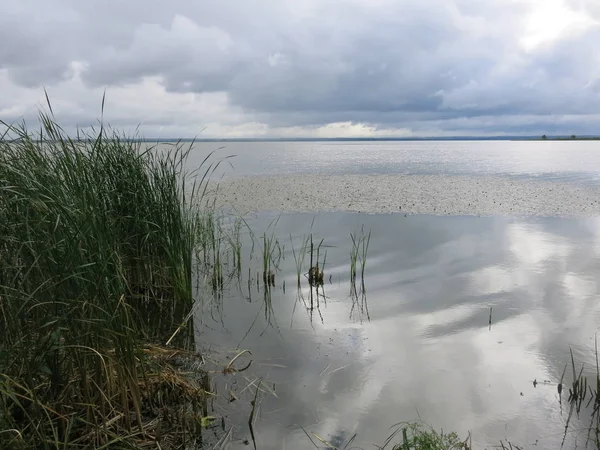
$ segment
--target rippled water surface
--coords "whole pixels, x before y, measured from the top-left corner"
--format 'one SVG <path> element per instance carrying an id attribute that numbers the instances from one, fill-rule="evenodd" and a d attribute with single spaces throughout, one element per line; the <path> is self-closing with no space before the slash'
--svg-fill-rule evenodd
<path id="1" fill-rule="evenodd" d="M 227 176 L 258 175 L 276 175 L 298 173 L 338 174 L 343 173 L 458 174 L 490 174 L 537 178 L 542 177 L 559 180 L 592 183 L 597 184 L 600 179 L 600 141 L 435 141 L 381 142 L 229 142 L 221 143 L 207 142 L 197 143 L 190 159 L 190 165 L 199 164 L 208 152 L 219 149 L 217 155 L 237 155 L 231 160 L 235 170 L 227 167 Z"/>

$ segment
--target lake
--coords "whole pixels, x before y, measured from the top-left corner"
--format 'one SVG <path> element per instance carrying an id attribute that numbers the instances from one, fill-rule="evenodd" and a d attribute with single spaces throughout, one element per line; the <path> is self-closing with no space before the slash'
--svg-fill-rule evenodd
<path id="1" fill-rule="evenodd" d="M 543 177 L 547 179 L 587 183 L 597 185 L 600 181 L 600 141 L 405 141 L 346 142 L 197 142 L 189 161 L 191 166 L 197 166 L 208 152 L 213 151 L 220 156 L 236 155 L 231 161 L 235 169 L 223 164 L 221 173 L 230 177 L 265 175 L 310 174 L 405 174 L 500 175 L 536 179 Z"/>
<path id="2" fill-rule="evenodd" d="M 272 208 L 247 206 L 246 220 L 256 239 L 243 232 L 244 276 L 229 281 L 220 300 L 204 295 L 196 319 L 200 343 L 223 352 L 224 361 L 246 348 L 253 354 L 240 357 L 241 364 L 253 360 L 249 370 L 218 381 L 221 394 L 237 385 L 240 406 L 224 412 L 233 428 L 233 448 L 247 448 L 244 441 L 251 439 L 247 423 L 248 406 L 258 377 L 269 392 L 262 394 L 254 427 L 258 449 L 301 449 L 313 447 L 308 436 L 314 433 L 341 450 L 354 437 L 352 448 L 372 448 L 383 443 L 396 422 L 422 420 L 435 428 L 471 435 L 475 448 L 489 448 L 506 439 L 522 447 L 553 448 L 583 446 L 592 418 L 593 404 L 586 408 L 589 394 L 577 412 L 569 414 L 568 390 L 573 381 L 571 350 L 577 374 L 584 363 L 582 375 L 594 386 L 596 381 L 595 335 L 600 319 L 598 275 L 600 269 L 600 215 L 591 210 L 579 217 L 574 209 L 565 217 L 552 217 L 551 191 L 529 216 L 526 204 L 517 215 L 498 206 L 498 214 L 488 207 L 482 217 L 467 209 L 454 214 L 456 198 L 449 196 L 431 204 L 441 212 L 422 214 L 415 208 L 388 213 L 359 213 L 333 200 L 326 210 L 294 212 L 295 196 L 304 195 L 304 189 L 293 193 L 283 214 Z M 312 177 L 313 184 L 346 175 L 371 190 L 382 176 L 422 177 L 419 182 L 436 183 L 443 177 L 459 177 L 465 190 L 471 185 L 478 200 L 488 178 L 511 183 L 506 195 L 516 196 L 524 186 L 545 191 L 576 189 L 591 197 L 598 193 L 599 143 L 593 142 L 454 142 L 298 143 L 229 143 L 221 152 L 237 154 L 224 182 L 251 183 L 252 177 L 265 177 L 275 184 L 291 177 Z M 297 289 L 296 258 L 307 235 L 312 234 L 315 246 L 321 242 L 320 259 L 326 254 L 323 288 L 315 292 L 307 282 L 308 256 L 303 269 L 301 289 Z M 276 243 L 273 258 L 276 285 L 266 292 L 262 285 L 263 232 Z M 350 254 L 354 242 L 370 234 L 363 283 L 359 265 L 357 282 L 350 282 Z M 219 143 L 200 143 L 190 157 L 191 166 Z M 567 365 L 562 396 L 557 391 Z M 259 206 L 263 191 L 251 192 Z M 236 193 L 244 190 L 243 184 L 234 184 Z"/>

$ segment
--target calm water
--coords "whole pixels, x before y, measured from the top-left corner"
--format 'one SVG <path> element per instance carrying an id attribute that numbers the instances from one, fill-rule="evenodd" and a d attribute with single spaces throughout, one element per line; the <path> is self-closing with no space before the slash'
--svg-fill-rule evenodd
<path id="1" fill-rule="evenodd" d="M 218 150 L 216 154 L 221 156 L 236 155 L 231 161 L 233 168 L 223 165 L 226 176 L 273 175 L 300 173 L 341 174 L 346 173 L 457 174 L 495 174 L 531 178 L 545 177 L 551 179 L 599 184 L 600 178 L 600 141 L 451 141 L 439 142 L 428 141 L 423 142 L 301 142 L 197 143 L 190 160 L 190 165 L 198 165 L 209 151 Z"/>
<path id="2" fill-rule="evenodd" d="M 489 448 L 505 438 L 525 448 L 560 448 L 568 412 L 566 397 L 559 401 L 557 386 L 572 348 L 578 368 L 585 362 L 584 375 L 595 375 L 594 339 L 600 320 L 598 275 L 600 271 L 600 220 L 483 218 L 326 213 L 317 215 L 287 214 L 279 217 L 263 214 L 248 219 L 248 224 L 260 237 L 264 231 L 277 237 L 284 248 L 274 288 L 268 298 L 256 285 L 256 273 L 263 269 L 261 244 L 252 247 L 246 235 L 243 248 L 249 261 L 239 284 L 231 281 L 222 301 L 207 303 L 197 319 L 201 341 L 219 349 L 231 350 L 225 361 L 241 349 L 251 349 L 253 363 L 249 371 L 219 381 L 222 394 L 237 383 L 239 391 L 257 376 L 275 393 L 262 399 L 255 430 L 259 449 L 303 449 L 313 447 L 304 431 L 318 434 L 341 449 L 356 432 L 355 446 L 367 449 L 384 442 L 393 424 L 420 418 L 438 429 L 472 432 L 474 444 Z M 595 143 L 482 142 L 356 144 L 324 143 L 227 144 L 240 155 L 232 175 L 368 172 L 493 174 L 566 180 L 579 183 L 594 183 L 600 162 Z M 302 290 L 296 290 L 296 272 L 291 247 L 299 248 L 303 236 L 311 231 L 327 248 L 324 296 L 312 313 L 306 308 L 311 295 L 304 276 Z M 349 275 L 350 234 L 361 228 L 372 233 L 365 276 L 365 292 L 351 293 Z M 237 423 L 233 448 L 247 448 L 243 441 L 251 437 L 246 424 L 251 389 L 226 411 L 228 423 Z M 591 407 L 570 422 L 573 431 L 589 425 Z M 572 431 L 566 439 L 566 448 L 583 445 L 586 433 Z M 572 379 L 570 365 L 564 380 L 568 387 Z M 248 286 L 248 266 L 252 280 Z"/>

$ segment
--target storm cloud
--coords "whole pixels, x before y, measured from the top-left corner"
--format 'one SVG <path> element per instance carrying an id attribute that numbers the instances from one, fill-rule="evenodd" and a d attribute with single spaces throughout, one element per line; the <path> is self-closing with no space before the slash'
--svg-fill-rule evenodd
<path id="1" fill-rule="evenodd" d="M 530 134 L 547 133 L 599 134 L 600 126 L 600 4 L 591 0 L 435 0 L 411 1 L 381 0 L 263 0 L 259 2 L 203 0 L 194 2 L 180 0 L 78 1 L 6 0 L 0 22 L 0 120 L 32 120 L 43 101 L 46 87 L 61 122 L 67 127 L 87 126 L 99 118 L 102 93 L 107 90 L 106 118 L 117 127 L 128 129 L 141 124 L 144 135 L 156 137 L 365 136 Z"/>

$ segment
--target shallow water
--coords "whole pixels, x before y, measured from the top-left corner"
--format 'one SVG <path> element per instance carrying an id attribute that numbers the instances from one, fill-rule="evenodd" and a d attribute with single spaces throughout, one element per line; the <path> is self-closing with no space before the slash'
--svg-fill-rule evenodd
<path id="1" fill-rule="evenodd" d="M 253 364 L 248 372 L 229 376 L 243 384 L 242 376 L 263 377 L 263 383 L 275 389 L 275 395 L 265 395 L 260 404 L 255 429 L 258 449 L 301 449 L 313 447 L 305 433 L 315 433 L 342 449 L 355 433 L 354 447 L 369 448 L 384 442 L 393 424 L 420 418 L 436 428 L 471 434 L 475 447 L 497 445 L 502 438 L 526 448 L 560 448 L 568 412 L 567 398 L 559 400 L 557 386 L 572 348 L 578 367 L 585 362 L 584 375 L 595 375 L 594 338 L 600 319 L 598 275 L 600 271 L 600 219 L 586 219 L 416 216 L 338 213 L 285 214 L 273 225 L 274 215 L 261 213 L 247 222 L 256 233 L 275 234 L 286 249 L 269 298 L 254 280 L 247 284 L 247 272 L 238 285 L 232 280 L 221 301 L 208 304 L 198 318 L 201 341 L 225 349 L 251 349 Z M 298 250 L 302 236 L 310 232 L 313 219 L 312 234 L 327 247 L 324 294 L 312 313 L 307 309 L 311 292 L 304 277 L 299 299 L 292 245 Z M 361 228 L 372 233 L 364 279 L 366 294 L 362 296 L 359 276 L 356 297 L 350 293 L 349 270 L 350 234 Z M 250 438 L 245 416 L 236 417 L 236 405 L 228 414 L 228 423 L 235 423 L 233 448 L 247 448 L 242 440 Z M 251 278 L 262 269 L 262 252 L 256 244 L 250 265 Z M 591 409 L 583 409 L 579 418 L 572 418 L 570 431 L 589 425 Z M 566 439 L 566 449 L 585 443 L 585 433 L 572 431 Z M 564 383 L 568 386 L 573 379 L 569 365 Z M 251 248 L 247 236 L 243 249 L 249 258 Z"/>
<path id="2" fill-rule="evenodd" d="M 459 176 L 438 174 L 428 175 L 415 175 L 347 174 L 343 175 L 285 175 L 231 179 L 211 184 L 219 206 L 242 215 L 255 211 L 302 212 L 323 212 L 340 211 L 370 213 L 401 213 L 405 214 L 497 216 L 501 215 L 517 217 L 543 216 L 548 217 L 600 217 L 600 187 L 584 186 L 578 184 L 544 180 L 525 180 L 499 176 L 463 175 Z"/>
<path id="3" fill-rule="evenodd" d="M 600 216 L 600 141 L 448 141 L 444 142 L 333 142 L 200 143 L 190 155 L 190 164 L 199 163 L 209 150 L 224 146 L 216 155 L 236 155 L 218 168 L 212 180 L 218 181 L 218 203 L 244 214 L 249 211 L 307 212 L 342 211 L 377 213 L 401 212 L 406 214 L 504 216 L 589 217 Z"/>

